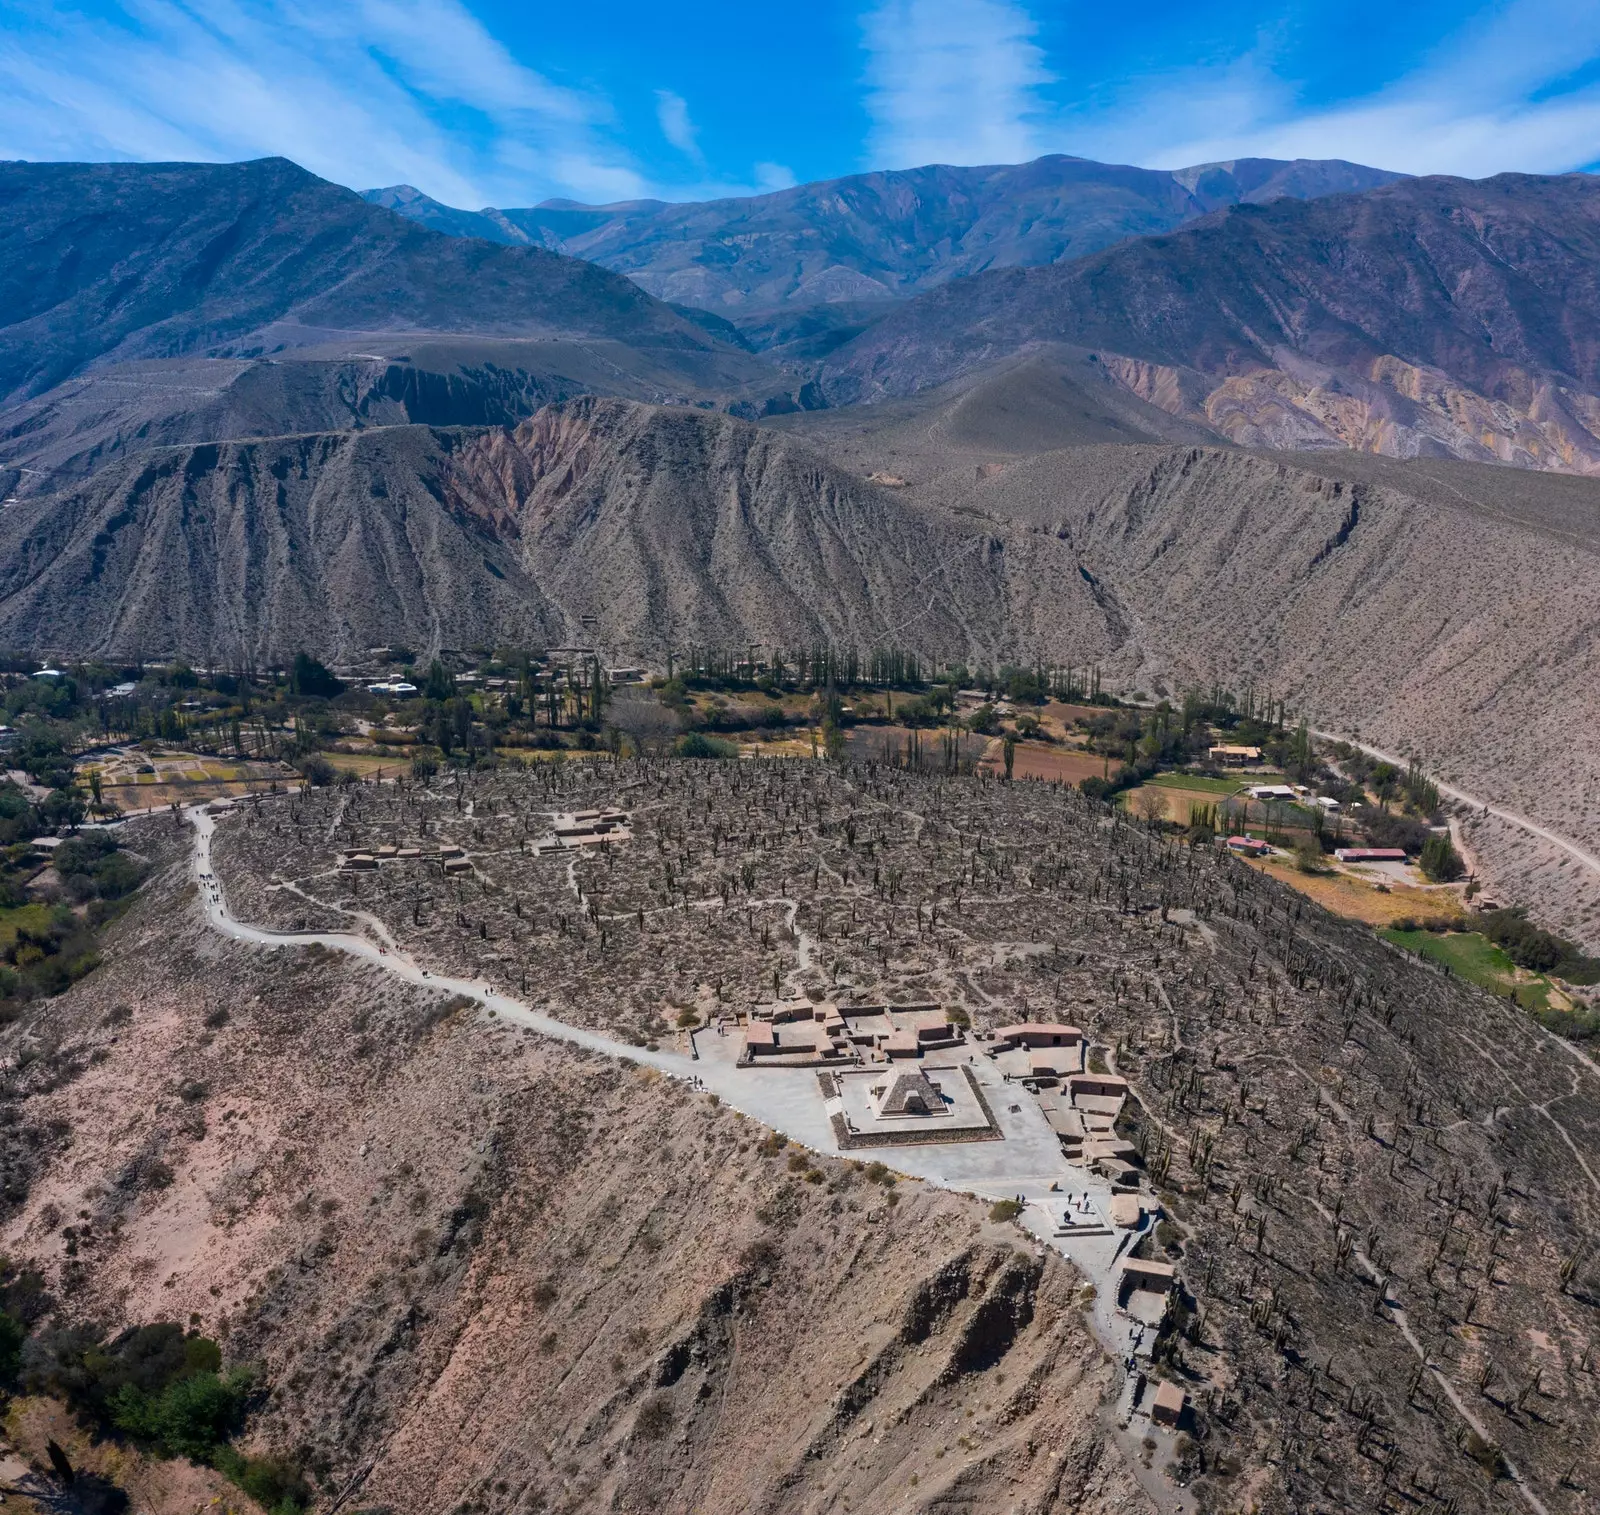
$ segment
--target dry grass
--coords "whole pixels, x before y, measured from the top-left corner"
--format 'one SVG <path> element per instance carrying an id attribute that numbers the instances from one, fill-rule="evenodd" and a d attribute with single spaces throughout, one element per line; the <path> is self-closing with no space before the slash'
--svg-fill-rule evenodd
<path id="1" fill-rule="evenodd" d="M 1274 859 L 1252 862 L 1251 865 L 1318 903 L 1335 915 L 1377 927 L 1387 927 L 1402 919 L 1456 921 L 1464 915 L 1458 898 L 1453 892 L 1390 885 L 1386 893 L 1342 873 L 1319 875 L 1302 873 L 1292 864 Z"/>
<path id="2" fill-rule="evenodd" d="M 1160 803 L 1162 808 L 1154 813 L 1154 818 L 1170 821 L 1186 826 L 1191 823 L 1194 806 L 1217 808 L 1219 796 L 1161 785 L 1140 785 L 1118 797 L 1118 802 L 1130 814 L 1150 819 L 1145 808 Z"/>

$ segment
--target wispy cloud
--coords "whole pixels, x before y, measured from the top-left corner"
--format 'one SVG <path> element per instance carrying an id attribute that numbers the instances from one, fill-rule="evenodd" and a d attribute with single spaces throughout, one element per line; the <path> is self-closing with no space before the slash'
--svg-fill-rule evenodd
<path id="1" fill-rule="evenodd" d="M 1600 81 L 1593 78 L 1600 55 L 1600 8 L 1590 0 L 1515 0 L 1441 23 L 1442 40 L 1393 82 L 1370 94 L 1307 105 L 1278 32 L 1256 35 L 1248 22 L 1219 42 L 1208 63 L 1175 60 L 1170 68 L 1146 67 L 1125 79 L 1099 78 L 1077 99 L 1057 85 L 1034 18 L 1050 0 L 873 0 L 862 21 L 868 60 L 865 102 L 872 124 L 867 155 L 873 166 L 1014 161 L 1052 150 L 1160 168 L 1242 157 L 1340 157 L 1408 172 L 1483 176 L 1507 170 L 1559 172 L 1600 162 Z M 1316 0 L 1302 11 L 1305 35 L 1319 36 Z"/>
<path id="2" fill-rule="evenodd" d="M 757 162 L 755 166 L 756 181 L 762 192 L 775 192 L 795 187 L 797 180 L 793 170 L 781 164 L 766 162 Z"/>
<path id="3" fill-rule="evenodd" d="M 704 167 L 705 159 L 684 98 L 669 89 L 657 89 L 656 94 L 658 124 L 666 141 L 696 165 Z"/>
<path id="4" fill-rule="evenodd" d="M 27 0 L 13 11 L 0 46 L 0 90 L 11 96 L 0 127 L 0 156 L 224 160 L 281 153 L 320 174 L 354 186 L 411 182 L 450 204 L 519 203 L 531 188 L 607 200 L 640 194 L 646 181 L 611 134 L 611 106 L 599 97 L 559 86 L 519 62 L 456 0 L 342 0 L 334 6 L 295 0 L 130 0 L 94 19 L 43 0 Z"/>
<path id="5" fill-rule="evenodd" d="M 1045 123 L 1038 89 L 1051 81 L 1029 12 L 1011 0 L 886 0 L 865 16 L 863 29 L 868 58 L 866 107 L 872 123 L 867 152 L 873 166 L 904 167 L 935 162 L 970 164 L 1019 161 L 1038 152 L 1038 128 Z"/>
<path id="6" fill-rule="evenodd" d="M 1482 177 L 1503 171 L 1562 172 L 1600 160 L 1600 82 L 1586 83 L 1582 67 L 1600 57 L 1600 9 L 1589 0 L 1513 0 L 1449 35 L 1397 79 L 1375 92 L 1307 107 L 1271 43 L 1244 44 L 1235 56 L 1207 66 L 1179 66 L 1142 77 L 1101 96 L 1093 111 L 1060 108 L 1041 137 L 1053 149 L 1164 168 L 1247 156 L 1343 158 L 1406 172 Z"/>

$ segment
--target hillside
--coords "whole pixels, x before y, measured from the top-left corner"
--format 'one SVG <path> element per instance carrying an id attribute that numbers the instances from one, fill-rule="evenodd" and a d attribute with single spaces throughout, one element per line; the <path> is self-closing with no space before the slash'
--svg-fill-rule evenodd
<path id="1" fill-rule="evenodd" d="M 407 426 L 156 449 L 99 470 L 85 483 L 25 497 L 0 516 L 0 643 L 35 648 L 58 645 L 67 627 L 76 648 L 123 656 L 281 657 L 308 645 L 340 657 L 392 641 L 424 648 L 502 643 L 529 646 L 572 639 L 589 616 L 617 656 L 658 658 L 684 643 L 916 642 L 948 653 L 1017 651 L 1093 610 L 1060 554 L 1031 554 L 1027 582 L 1012 576 L 1001 544 L 832 467 L 812 451 L 724 415 L 586 398 L 548 409 L 516 429 L 458 430 Z"/>
<path id="2" fill-rule="evenodd" d="M 778 307 L 877 301 L 911 295 L 989 268 L 1048 264 L 1083 256 L 1129 238 L 1167 231 L 1223 206 L 1364 190 L 1396 179 L 1396 175 L 1339 161 L 1250 159 L 1160 172 L 1053 154 L 1025 164 L 976 167 L 938 166 L 856 175 L 755 196 L 682 204 L 647 201 L 601 206 L 552 201 L 534 208 L 464 212 L 440 204 L 408 186 L 366 191 L 366 198 L 445 233 L 549 247 L 626 274 L 657 297 L 735 315 Z"/>
<path id="3" fill-rule="evenodd" d="M 389 943 L 356 961 L 353 936 L 252 946 L 213 929 L 192 873 L 191 828 L 163 815 L 126 829 L 154 873 L 87 978 L 0 1030 L 11 1073 L 0 1091 L 14 1161 L 0 1206 L 7 1255 L 38 1272 L 39 1334 L 58 1324 L 188 1320 L 267 1375 L 253 1446 L 298 1459 L 324 1507 L 507 1515 L 540 1508 L 744 1512 L 1017 1510 L 1103 1515 L 1289 1507 L 1368 1515 L 1400 1488 L 1464 1515 L 1491 1515 L 1520 1494 L 1556 1515 L 1577 1515 L 1596 1476 L 1594 1180 L 1578 1162 L 1596 1130 L 1596 1071 L 1513 1006 L 1414 962 L 1214 849 L 1176 848 L 1072 791 L 854 765 L 579 761 L 266 796 L 215 821 L 214 870 L 245 920 L 315 915 Z M 692 1060 L 684 1024 L 756 1002 L 774 971 L 819 994 L 827 972 L 867 996 L 909 982 L 991 1031 L 1017 1004 L 1063 1004 L 1129 1086 L 1120 1126 L 1142 1166 L 1140 1235 L 1063 1238 L 1052 1224 L 1066 1187 L 1108 1203 L 1106 1180 L 1066 1161 L 1031 1092 L 970 1055 L 1019 1118 L 1003 1141 L 890 1147 L 877 1170 L 836 1151 L 813 1071 L 729 1068 L 707 1026 Z M 428 863 L 397 859 L 355 881 L 328 875 L 335 836 L 468 843 L 477 887 L 453 893 Z M 549 810 L 623 801 L 633 838 L 598 857 L 534 856 L 521 842 Z M 1124 1252 L 1177 1270 L 1171 1309 L 1136 1342 L 1111 1273 Z M 1128 1418 L 1120 1358 L 1189 1395 L 1183 1436 Z M 1015 1226 L 963 1163 L 1012 1175 L 1028 1202 Z M 406 974 L 400 962 L 469 979 L 480 998 Z M 941 886 L 937 916 L 907 930 L 910 905 Z M 527 999 L 480 997 L 520 974 Z"/>
<path id="4" fill-rule="evenodd" d="M 1034 441 L 1036 387 L 1022 370 L 1011 382 L 963 391 L 939 411 L 824 413 L 787 422 L 812 440 L 706 412 L 584 397 L 546 408 L 516 428 L 390 427 L 153 450 L 106 467 L 86 482 L 25 497 L 0 517 L 0 642 L 40 653 L 274 661 L 308 645 L 338 659 L 393 642 L 424 649 L 597 640 L 612 660 L 659 662 L 686 645 L 899 645 L 966 661 L 1099 662 L 1122 687 L 1174 694 L 1191 684 L 1270 687 L 1324 726 L 1427 757 L 1433 768 L 1594 845 L 1600 833 L 1572 801 L 1600 778 L 1600 754 L 1587 739 L 1600 617 L 1596 484 L 1559 478 L 1551 501 L 1498 495 L 1495 485 L 1535 477 L 1480 467 L 1449 487 L 1400 463 L 1367 477 L 1297 459 L 1137 438 L 1139 412 L 1076 411 L 1086 445 L 1033 456 L 1002 445 Z M 1600 917 L 1560 921 L 1593 940 Z M 858 428 L 874 415 L 887 426 L 879 436 Z"/>
<path id="5" fill-rule="evenodd" d="M 30 1135 L 0 1202 L 7 1254 L 41 1267 L 62 1321 L 192 1320 L 226 1342 L 230 1360 L 263 1363 L 274 1391 L 255 1420 L 256 1443 L 300 1460 L 323 1509 L 512 1512 L 613 1507 L 802 1515 L 820 1482 L 835 1500 L 910 1515 L 941 1491 L 989 1505 L 1019 1497 L 1046 1502 L 1065 1484 L 1084 1515 L 1154 1515 L 1121 1451 L 1105 1443 L 1100 1410 L 1114 1371 L 1076 1307 L 1079 1278 L 1060 1258 L 1039 1259 L 1019 1231 L 985 1224 L 986 1204 L 915 1183 L 888 1197 L 853 1165 L 818 1158 L 818 1181 L 805 1181 L 756 1123 L 647 1069 L 493 1025 L 437 990 L 407 988 L 320 949 L 280 954 L 222 942 L 202 922 L 187 873 L 187 830 L 162 820 L 136 825 L 137 845 L 162 870 L 109 947 L 107 968 L 0 1033 L 37 1071 L 0 1091 L 9 1126 Z M 193 1500 L 156 1507 L 154 1515 L 188 1515 Z"/>
<path id="6" fill-rule="evenodd" d="M 618 339 L 635 348 L 705 350 L 715 346 L 706 333 L 624 279 L 594 265 L 534 248 L 513 248 L 443 236 L 376 206 L 279 158 L 239 164 L 0 164 L 0 400 L 37 394 L 94 364 L 187 355 L 244 356 L 366 332 L 459 332 Z"/>
<path id="7" fill-rule="evenodd" d="M 1066 265 L 989 272 L 934 290 L 888 315 L 830 357 L 823 383 L 831 401 L 846 404 L 911 394 L 1045 344 L 1065 344 L 1113 384 L 1242 445 L 1279 448 L 1347 447 L 1397 456 L 1450 456 L 1577 472 L 1600 471 L 1600 180 L 1577 174 L 1558 178 L 1506 175 L 1480 182 L 1441 178 L 1405 180 L 1363 194 L 1235 207 L 1168 236 L 1145 238 Z"/>
<path id="8" fill-rule="evenodd" d="M 1092 595 L 1089 617 L 1076 590 L 1056 590 L 1074 610 L 1059 634 L 1039 638 L 1046 655 L 1081 663 L 1098 659 L 1121 688 L 1175 696 L 1189 685 L 1270 688 L 1324 727 L 1396 752 L 1421 754 L 1434 771 L 1600 851 L 1600 829 L 1586 797 L 1600 781 L 1600 748 L 1590 737 L 1600 629 L 1600 481 L 1447 460 L 1404 461 L 1344 452 L 1254 454 L 1212 446 L 1130 445 L 1107 434 L 1119 427 L 1153 429 L 1147 413 L 1102 403 L 1123 394 L 1109 385 L 1068 386 L 1059 366 L 1039 360 L 910 399 L 767 422 L 818 447 L 851 473 L 889 472 L 905 481 L 902 498 L 961 520 L 1005 543 L 1012 576 L 1025 581 L 1031 554 L 1064 560 Z M 1557 851 L 1505 837 L 1492 846 L 1503 874 L 1515 855 L 1516 897 L 1539 900 L 1551 921 L 1600 948 L 1600 884 Z M 1034 609 L 1035 623 L 1049 627 L 1047 602 Z M 1041 451 L 1051 436 L 1079 444 Z"/>
<path id="9" fill-rule="evenodd" d="M 451 335 L 395 338 L 392 334 L 362 333 L 358 341 L 297 348 L 269 357 L 148 360 L 101 365 L 0 411 L 0 497 L 16 498 L 66 487 L 129 454 L 165 446 L 410 424 L 441 426 L 515 425 L 549 403 L 586 393 L 618 395 L 650 403 L 720 406 L 735 394 L 770 395 L 771 374 L 740 352 L 721 349 L 637 348 L 619 340 L 525 339 Z"/>

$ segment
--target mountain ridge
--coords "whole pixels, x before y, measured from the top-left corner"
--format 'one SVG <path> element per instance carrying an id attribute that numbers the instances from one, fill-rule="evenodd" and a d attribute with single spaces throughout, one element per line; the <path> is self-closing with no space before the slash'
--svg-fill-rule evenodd
<path id="1" fill-rule="evenodd" d="M 784 306 L 899 299 L 991 266 L 1033 265 L 1086 255 L 1129 236 L 1165 231 L 1231 203 L 1367 189 L 1400 176 L 1339 160 L 1243 159 L 1170 171 L 1101 163 L 1065 155 L 1051 155 L 1022 164 L 966 167 L 943 165 L 851 175 L 759 195 L 680 203 L 647 200 L 592 207 L 562 200 L 524 209 L 464 211 L 441 205 L 409 185 L 364 191 L 364 198 L 452 234 L 550 247 L 623 272 L 662 299 L 732 314 Z"/>
<path id="2" fill-rule="evenodd" d="M 1074 351 L 1117 386 L 1242 445 L 1272 448 L 1345 447 L 1402 456 L 1438 454 L 1579 472 L 1600 471 L 1600 181 L 1588 175 L 1502 175 L 1490 180 L 1410 179 L 1356 195 L 1228 208 L 1174 232 L 1123 244 L 1069 264 L 992 271 L 949 284 L 896 308 L 829 356 L 821 383 L 831 403 L 845 405 L 908 394 L 1052 344 Z"/>
<path id="3" fill-rule="evenodd" d="M 0 398 L 37 394 L 96 363 L 200 354 L 231 356 L 317 342 L 338 331 L 463 331 L 621 339 L 634 346 L 708 350 L 715 345 L 705 331 L 607 269 L 539 248 L 511 248 L 436 234 L 279 158 L 240 164 L 0 164 Z"/>

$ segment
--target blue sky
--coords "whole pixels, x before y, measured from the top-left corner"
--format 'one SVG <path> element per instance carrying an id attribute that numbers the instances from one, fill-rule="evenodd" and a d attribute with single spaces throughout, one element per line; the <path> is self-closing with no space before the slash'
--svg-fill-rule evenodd
<path id="1" fill-rule="evenodd" d="M 1163 168 L 1240 156 L 1341 157 L 1404 171 L 1485 175 L 1510 169 L 1554 172 L 1600 165 L 1600 1 L 1270 0 L 1257 4 L 1156 0 L 1134 7 L 1051 0 L 825 0 L 798 7 L 702 0 L 690 6 L 605 0 L 7 0 L 0 8 L 0 158 L 230 160 L 279 153 L 352 188 L 409 182 L 449 204 L 516 206 L 558 195 L 596 202 L 649 195 L 680 199 L 743 193 L 875 168 L 1018 161 L 1052 151 Z"/>

